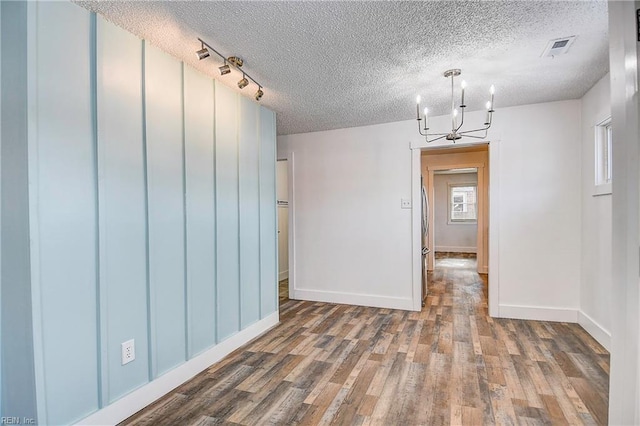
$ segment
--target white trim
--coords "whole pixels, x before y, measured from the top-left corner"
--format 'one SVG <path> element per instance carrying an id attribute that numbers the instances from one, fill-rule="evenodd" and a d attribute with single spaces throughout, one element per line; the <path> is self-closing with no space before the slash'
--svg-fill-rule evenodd
<path id="1" fill-rule="evenodd" d="M 500 317 L 505 318 L 545 321 L 578 323 L 578 310 L 574 308 L 547 307 L 539 306 L 508 305 L 504 304 L 500 304 L 499 307 Z"/>
<path id="2" fill-rule="evenodd" d="M 411 179 L 411 187 L 412 209 L 411 218 L 412 238 L 411 242 L 412 260 L 412 310 L 416 311 L 420 311 L 422 307 L 422 227 L 421 219 L 422 199 L 421 183 L 420 179 L 421 175 L 421 149 L 411 149 L 411 166 L 412 170 Z"/>
<path id="3" fill-rule="evenodd" d="M 454 246 L 436 246 L 435 249 L 436 252 L 447 252 L 468 253 L 477 253 L 477 246 L 468 247 Z"/>
<path id="4" fill-rule="evenodd" d="M 500 140 L 489 142 L 489 216 L 488 220 L 489 230 L 489 251 L 488 268 L 491 272 L 490 277 L 490 283 L 488 287 L 488 301 L 489 315 L 492 317 L 500 317 L 499 293 L 500 277 L 499 259 L 500 247 L 500 235 L 499 231 L 500 217 L 500 176 L 499 172 L 500 160 Z M 484 273 L 489 272 L 483 270 Z"/>
<path id="5" fill-rule="evenodd" d="M 295 201 L 294 154 L 293 152 L 289 152 L 286 157 L 287 163 L 287 179 L 288 199 L 289 203 L 288 208 L 288 267 L 287 274 L 289 289 L 289 297 L 294 294 L 296 278 L 296 237 L 296 214 Z"/>
<path id="6" fill-rule="evenodd" d="M 585 313 L 579 309 L 578 314 L 578 324 L 582 326 L 590 335 L 608 351 L 610 351 L 611 345 L 611 336 L 610 332 L 605 329 L 598 323 Z"/>
<path id="7" fill-rule="evenodd" d="M 392 309 L 409 310 L 414 310 L 412 298 L 405 298 L 364 294 L 317 290 L 295 289 L 293 299 L 320 302 L 352 305 L 372 307 Z"/>
<path id="8" fill-rule="evenodd" d="M 279 281 L 281 281 L 285 279 L 288 279 L 289 273 L 289 271 L 287 270 L 283 271 L 282 270 L 279 274 Z"/>
<path id="9" fill-rule="evenodd" d="M 592 197 L 593 196 L 609 195 L 612 194 L 612 184 L 613 183 L 609 182 L 608 183 L 598 184 L 599 185 L 594 185 Z"/>
<path id="10" fill-rule="evenodd" d="M 249 326 L 203 353 L 188 361 L 149 383 L 141 387 L 102 409 L 79 421 L 77 425 L 99 425 L 116 424 L 124 420 L 195 376 L 251 340 L 261 335 L 279 323 L 279 311 L 276 311 L 265 318 Z"/>

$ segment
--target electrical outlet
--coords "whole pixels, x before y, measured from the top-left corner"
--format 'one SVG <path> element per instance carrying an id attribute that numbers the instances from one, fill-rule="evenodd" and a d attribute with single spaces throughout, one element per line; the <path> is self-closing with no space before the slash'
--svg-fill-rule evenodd
<path id="1" fill-rule="evenodd" d="M 406 209 L 411 209 L 411 200 L 409 199 L 404 198 L 402 199 L 401 200 L 401 208 Z"/>
<path id="2" fill-rule="evenodd" d="M 134 360 L 135 360 L 135 344 L 134 339 L 121 343 L 121 351 L 122 365 L 124 365 Z"/>

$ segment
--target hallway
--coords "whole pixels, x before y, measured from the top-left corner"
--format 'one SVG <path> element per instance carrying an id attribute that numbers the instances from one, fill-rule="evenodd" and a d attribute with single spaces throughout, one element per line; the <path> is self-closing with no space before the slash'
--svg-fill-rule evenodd
<path id="1" fill-rule="evenodd" d="M 572 424 L 607 424 L 609 354 L 578 325 L 572 324 L 488 318 L 486 277 L 475 273 L 475 259 L 441 254 L 429 279 L 430 293 L 422 312 L 415 312 L 288 300 L 280 306 L 280 324 L 123 423 L 132 425 L 243 424 L 497 424 L 535 423 Z"/>

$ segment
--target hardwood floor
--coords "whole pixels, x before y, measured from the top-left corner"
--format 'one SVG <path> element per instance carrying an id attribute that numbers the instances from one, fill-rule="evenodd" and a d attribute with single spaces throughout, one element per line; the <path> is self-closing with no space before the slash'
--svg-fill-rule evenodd
<path id="1" fill-rule="evenodd" d="M 430 293 L 422 312 L 414 312 L 287 300 L 280 306 L 281 324 L 242 348 L 123 423 L 130 425 L 285 424 L 377 424 L 384 425 L 495 424 L 607 424 L 609 357 L 607 352 L 577 324 L 498 319 L 487 317 L 487 278 L 474 272 L 475 258 L 455 258 L 445 254 L 437 256 L 436 268 L 429 278 Z"/>
<path id="2" fill-rule="evenodd" d="M 288 284 L 288 279 L 284 279 L 279 282 L 279 304 L 280 306 L 285 302 L 289 300 L 288 294 L 289 294 Z"/>

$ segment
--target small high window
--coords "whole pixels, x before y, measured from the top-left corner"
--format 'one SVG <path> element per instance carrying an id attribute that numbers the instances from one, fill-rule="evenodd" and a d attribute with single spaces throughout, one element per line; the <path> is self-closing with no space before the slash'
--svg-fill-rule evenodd
<path id="1" fill-rule="evenodd" d="M 477 184 L 473 183 L 467 184 L 449 184 L 449 223 L 477 223 Z"/>

